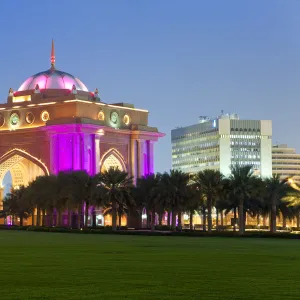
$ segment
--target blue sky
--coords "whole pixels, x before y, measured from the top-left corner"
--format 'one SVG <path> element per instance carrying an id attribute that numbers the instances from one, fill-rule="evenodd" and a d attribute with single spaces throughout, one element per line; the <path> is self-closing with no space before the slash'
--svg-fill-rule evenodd
<path id="1" fill-rule="evenodd" d="M 1 61 L 0 80 L 0 95 L 5 103 L 9 87 L 17 89 L 24 79 L 37 72 L 48 68 L 51 40 L 53 36 L 56 46 L 56 67 L 78 77 L 92 90 L 98 87 L 103 102 L 128 102 L 150 111 L 149 126 L 156 126 L 167 135 L 155 146 L 155 170 L 161 172 L 171 169 L 171 151 L 170 132 L 172 128 L 195 123 L 200 115 L 216 116 L 221 110 L 238 113 L 244 119 L 273 119 L 273 141 L 290 144 L 300 150 L 300 140 L 298 136 L 300 117 L 300 1 L 292 0 L 189 0 L 185 1 L 157 0 L 146 1 L 136 0 L 83 1 L 73 0 L 29 1 L 12 0 L 3 2 L 0 14 Z"/>

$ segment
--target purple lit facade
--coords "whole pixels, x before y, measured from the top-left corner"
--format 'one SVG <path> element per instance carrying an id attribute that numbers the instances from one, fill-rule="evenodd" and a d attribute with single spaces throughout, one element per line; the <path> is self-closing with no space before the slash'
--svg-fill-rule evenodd
<path id="1" fill-rule="evenodd" d="M 111 131 L 107 128 L 88 124 L 65 124 L 59 125 L 47 126 L 46 131 L 49 138 L 50 154 L 50 173 L 57 174 L 61 171 L 76 170 L 85 170 L 88 174 L 93 175 L 100 172 L 105 166 L 106 161 L 112 155 L 118 160 L 122 167 L 121 168 L 135 178 L 154 173 L 153 148 L 153 134 L 147 138 L 142 140 L 133 138 L 119 131 L 110 136 Z M 115 144 L 111 143 L 112 139 L 115 139 Z"/>

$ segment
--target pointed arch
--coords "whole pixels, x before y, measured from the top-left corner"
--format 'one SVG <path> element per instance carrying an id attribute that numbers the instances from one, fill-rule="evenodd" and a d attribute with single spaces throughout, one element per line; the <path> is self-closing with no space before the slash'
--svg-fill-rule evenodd
<path id="1" fill-rule="evenodd" d="M 127 172 L 125 161 L 122 155 L 117 149 L 113 148 L 109 150 L 103 155 L 103 156 L 100 162 L 100 171 L 102 172 L 109 169 L 111 167 L 116 167 L 123 171 Z"/>
<path id="2" fill-rule="evenodd" d="M 11 171 L 13 183 L 16 185 L 25 184 L 29 181 L 35 178 L 31 178 L 35 174 L 31 174 L 31 172 L 27 172 L 30 170 L 36 174 L 41 175 L 49 175 L 49 171 L 46 165 L 42 161 L 35 157 L 30 154 L 24 150 L 16 148 L 7 152 L 2 156 L 0 158 L 0 184 L 2 184 L 3 179 L 5 175 L 8 171 Z"/>

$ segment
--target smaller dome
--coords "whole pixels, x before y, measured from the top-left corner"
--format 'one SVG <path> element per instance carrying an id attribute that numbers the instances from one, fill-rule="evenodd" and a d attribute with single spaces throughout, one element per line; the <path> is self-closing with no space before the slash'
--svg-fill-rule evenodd
<path id="1" fill-rule="evenodd" d="M 77 78 L 70 74 L 62 71 L 57 70 L 54 68 L 49 68 L 51 69 L 36 74 L 32 76 L 25 80 L 19 88 L 18 91 L 33 90 L 38 83 L 40 89 L 67 89 L 71 90 L 73 85 L 75 85 L 76 89 L 83 91 L 88 91 L 87 87 Z"/>

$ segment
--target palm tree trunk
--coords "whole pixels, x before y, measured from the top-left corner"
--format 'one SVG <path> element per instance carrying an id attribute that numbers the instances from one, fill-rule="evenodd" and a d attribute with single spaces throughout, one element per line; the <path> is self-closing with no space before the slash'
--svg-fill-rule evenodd
<path id="1" fill-rule="evenodd" d="M 20 218 L 20 226 L 23 226 L 23 215 L 21 215 Z"/>
<path id="2" fill-rule="evenodd" d="M 151 222 L 150 221 L 151 215 L 148 209 L 147 210 L 147 214 L 146 212 L 147 217 L 146 226 L 148 230 L 150 228 L 150 224 Z"/>
<path id="3" fill-rule="evenodd" d="M 92 216 L 92 227 L 96 227 L 96 213 L 95 209 L 93 209 Z"/>
<path id="4" fill-rule="evenodd" d="M 60 227 L 61 225 L 60 226 L 61 220 L 61 214 L 60 210 L 56 210 L 56 227 Z"/>
<path id="5" fill-rule="evenodd" d="M 35 217 L 34 213 L 34 209 L 31 215 L 32 221 L 31 225 L 34 226 L 35 222 L 34 224 L 35 221 L 35 218 L 33 217 Z"/>
<path id="6" fill-rule="evenodd" d="M 270 222 L 271 224 L 270 228 L 272 233 L 275 233 L 276 231 L 276 216 L 277 218 L 276 213 L 277 209 L 276 207 L 276 203 L 274 199 L 272 199 L 271 210 L 270 217 L 271 215 Z"/>
<path id="7" fill-rule="evenodd" d="M 178 227 L 181 228 L 182 226 L 182 213 L 180 210 L 177 215 L 178 217 Z"/>
<path id="8" fill-rule="evenodd" d="M 236 227 L 237 213 L 237 209 L 235 206 L 234 211 L 234 229 L 233 227 L 234 233 L 236 231 Z"/>
<path id="9" fill-rule="evenodd" d="M 52 227 L 53 225 L 53 210 L 48 212 L 47 211 L 47 215 L 49 220 L 48 223 L 49 221 L 49 226 Z"/>
<path id="10" fill-rule="evenodd" d="M 224 221 L 223 210 L 220 211 L 220 215 L 221 219 L 220 217 L 221 221 L 221 225 L 223 228 L 224 224 Z"/>
<path id="11" fill-rule="evenodd" d="M 37 209 L 37 215 L 36 226 L 40 226 L 40 223 L 41 219 L 40 221 L 41 210 L 38 206 Z"/>
<path id="12" fill-rule="evenodd" d="M 155 209 L 153 208 L 151 212 L 151 231 L 155 231 Z"/>
<path id="13" fill-rule="evenodd" d="M 208 212 L 207 216 L 208 226 L 208 232 L 211 233 L 212 231 L 212 204 L 210 198 L 207 203 L 207 208 Z"/>
<path id="14" fill-rule="evenodd" d="M 203 224 L 202 223 L 203 227 L 203 231 L 206 232 L 206 208 L 203 204 L 202 211 L 202 222 Z"/>
<path id="15" fill-rule="evenodd" d="M 216 228 L 218 231 L 219 221 L 219 211 L 220 210 L 216 209 Z"/>
<path id="16" fill-rule="evenodd" d="M 79 205 L 78 208 L 78 212 L 77 217 L 78 215 L 77 221 L 77 225 L 78 229 L 81 229 L 82 212 L 82 205 Z"/>
<path id="17" fill-rule="evenodd" d="M 85 206 L 85 214 L 84 227 L 86 227 L 87 229 L 88 225 L 89 210 L 89 205 L 88 201 L 86 201 Z"/>
<path id="18" fill-rule="evenodd" d="M 286 227 L 286 219 L 287 219 L 285 215 L 283 215 L 283 229 L 287 228 Z"/>
<path id="19" fill-rule="evenodd" d="M 260 224 L 260 216 L 261 215 L 257 214 L 257 226 L 261 225 Z"/>
<path id="20" fill-rule="evenodd" d="M 45 209 L 42 209 L 42 227 L 46 226 L 45 225 L 46 218 L 45 215 L 46 217 L 46 213 Z"/>
<path id="21" fill-rule="evenodd" d="M 120 231 L 121 229 L 122 223 L 121 225 L 122 219 L 122 215 L 119 211 L 118 216 L 118 226 Z"/>
<path id="22" fill-rule="evenodd" d="M 159 226 L 162 226 L 163 213 L 160 213 L 159 216 Z"/>
<path id="23" fill-rule="evenodd" d="M 300 212 L 298 212 L 296 217 L 297 223 L 297 228 L 299 231 L 300 223 Z"/>
<path id="24" fill-rule="evenodd" d="M 176 231 L 176 213 L 175 209 L 172 209 L 172 231 Z"/>
<path id="25" fill-rule="evenodd" d="M 72 210 L 70 209 L 68 209 L 68 227 L 71 228 L 72 228 Z"/>
<path id="26" fill-rule="evenodd" d="M 191 232 L 193 229 L 193 219 L 194 211 L 190 211 L 189 221 L 189 225 Z"/>
<path id="27" fill-rule="evenodd" d="M 167 217 L 167 225 L 170 226 L 171 220 L 171 212 L 169 211 L 166 213 L 168 214 Z"/>
<path id="28" fill-rule="evenodd" d="M 117 227 L 117 204 L 115 199 L 113 199 L 112 202 L 112 230 L 116 231 Z"/>
<path id="29" fill-rule="evenodd" d="M 244 234 L 244 203 L 243 199 L 240 199 L 239 204 L 239 213 L 238 211 L 239 219 L 239 234 L 242 235 Z"/>

